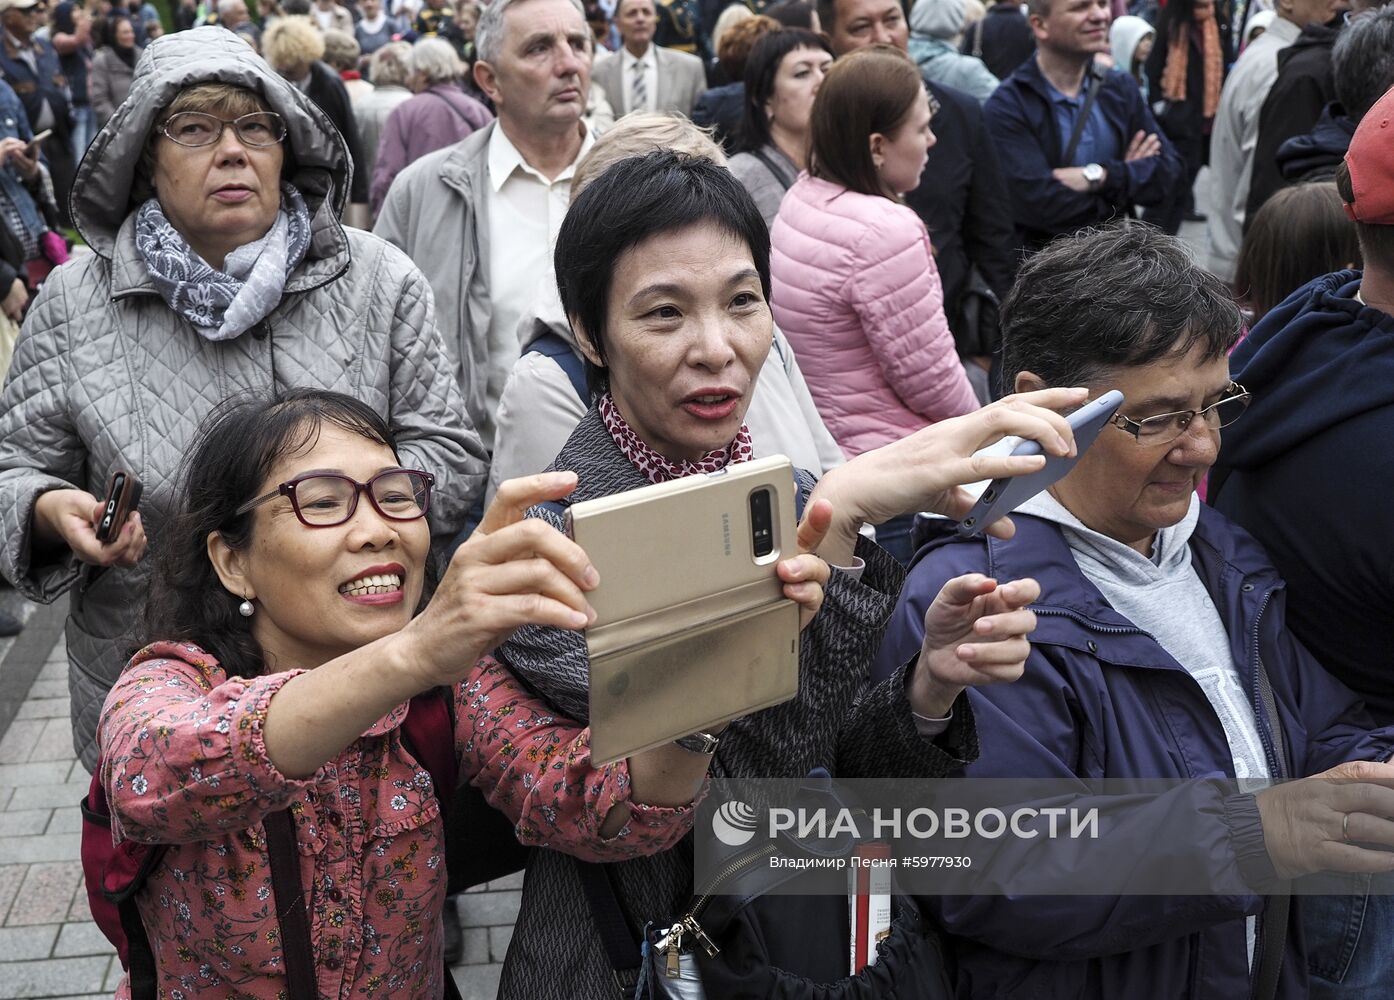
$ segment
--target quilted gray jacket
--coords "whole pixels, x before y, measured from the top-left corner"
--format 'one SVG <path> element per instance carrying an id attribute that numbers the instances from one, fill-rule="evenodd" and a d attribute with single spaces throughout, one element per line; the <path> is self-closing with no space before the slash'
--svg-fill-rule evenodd
<path id="1" fill-rule="evenodd" d="M 173 478 L 202 421 L 219 401 L 241 392 L 310 385 L 355 395 L 385 414 L 399 441 L 402 461 L 436 475 L 431 529 L 438 538 L 456 533 L 470 504 L 485 488 L 486 460 L 478 437 L 468 423 L 435 326 L 430 287 L 408 259 L 388 243 L 337 223 L 351 175 L 347 149 L 326 116 L 226 29 L 205 26 L 152 42 L 141 58 L 129 98 L 103 128 L 82 160 L 72 198 L 73 218 L 94 253 L 57 269 L 46 282 L 25 322 L 0 402 L 0 572 L 29 598 L 48 603 L 70 590 L 70 612 L 66 631 L 75 747 L 89 770 L 95 761 L 94 730 L 104 698 L 135 644 L 147 638 L 134 633 L 150 558 L 134 569 L 111 569 L 84 588 L 69 552 L 35 549 L 31 531 L 34 503 L 44 491 L 77 486 L 99 496 L 116 468 L 137 473 L 146 488 L 140 507 L 150 545 L 156 546 L 175 501 Z M 236 339 L 214 343 L 203 338 L 161 299 L 134 244 L 133 174 L 156 114 L 184 88 L 213 79 L 254 89 L 287 121 L 294 181 L 314 216 L 311 249 L 287 283 L 283 300 L 263 323 Z"/>

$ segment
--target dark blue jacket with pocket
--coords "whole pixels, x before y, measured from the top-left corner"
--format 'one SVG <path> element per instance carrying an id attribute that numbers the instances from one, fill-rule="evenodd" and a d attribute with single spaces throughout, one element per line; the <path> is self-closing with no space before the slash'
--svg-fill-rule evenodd
<path id="1" fill-rule="evenodd" d="M 919 652 L 926 609 L 946 580 L 973 571 L 1004 581 L 1032 576 L 1042 587 L 1030 657 L 1020 681 L 973 689 L 969 694 L 980 736 L 981 756 L 964 771 L 967 777 L 1203 779 L 1234 776 L 1231 754 L 1220 722 L 1198 683 L 1152 637 L 1114 610 L 1080 571 L 1058 527 L 1032 516 L 1017 516 L 1015 538 L 958 540 L 949 522 L 934 521 L 918 550 L 873 671 L 878 680 Z M 1077 858 L 1081 885 L 1099 864 L 1127 871 L 1170 851 L 1209 872 L 1215 884 L 1240 886 L 1231 896 L 1006 896 L 985 891 L 978 896 L 924 898 L 927 909 L 947 931 L 958 966 L 958 995 L 1103 1000 L 1119 998 L 1241 998 L 1249 995 L 1245 916 L 1263 912 L 1265 898 L 1244 889 L 1268 887 L 1273 878 L 1254 797 L 1197 780 L 1146 802 Z M 1225 622 L 1240 680 L 1253 703 L 1272 774 L 1313 775 L 1344 761 L 1386 759 L 1394 748 L 1394 731 L 1376 730 L 1357 697 L 1323 669 L 1285 627 L 1284 584 L 1255 540 L 1205 506 L 1191 541 L 1194 566 Z M 1280 996 L 1292 1000 L 1308 995 L 1305 955 L 1294 898 Z M 999 849 L 1026 869 L 1056 850 L 1047 841 L 1004 838 Z M 1260 668 L 1270 681 L 1287 751 L 1279 762 L 1270 717 L 1260 701 Z"/>
<path id="2" fill-rule="evenodd" d="M 1157 156 L 1125 163 L 1121 158 L 1100 163 L 1108 173 L 1099 191 L 1075 192 L 1051 176 L 1055 168 L 1067 166 L 1062 157 L 1068 136 L 1062 136 L 1053 111 L 1049 88 L 1035 58 L 1027 60 L 996 88 L 983 107 L 1010 192 L 1021 246 L 1034 250 L 1055 237 L 1129 213 L 1134 205 L 1152 206 L 1162 204 L 1184 180 L 1184 164 L 1174 147 L 1158 127 L 1135 81 L 1124 72 L 1106 70 L 1095 102 L 1115 134 L 1116 148 L 1124 152 L 1138 131 L 1158 136 L 1162 148 Z"/>

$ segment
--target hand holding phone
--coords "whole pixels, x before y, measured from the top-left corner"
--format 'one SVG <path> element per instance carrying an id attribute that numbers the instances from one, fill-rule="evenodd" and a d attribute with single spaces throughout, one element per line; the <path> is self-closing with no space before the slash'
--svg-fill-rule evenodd
<path id="1" fill-rule="evenodd" d="M 26 145 L 26 152 L 32 157 L 37 156 L 39 146 L 52 135 L 52 129 L 46 129 L 34 135 Z"/>
<path id="2" fill-rule="evenodd" d="M 110 477 L 100 517 L 94 529 L 97 542 L 107 546 L 119 537 L 130 514 L 136 510 L 144 487 L 138 478 L 123 470 L 115 470 Z"/>
<path id="3" fill-rule="evenodd" d="M 958 535 L 965 538 L 980 534 L 987 525 L 1009 514 L 1027 500 L 1045 490 L 1068 474 L 1124 402 L 1124 395 L 1113 389 L 1080 407 L 1066 417 L 1074 436 L 1076 451 L 1072 457 L 1047 456 L 1046 465 L 1036 472 L 1009 478 L 994 479 L 985 489 L 974 506 L 958 525 Z M 1016 444 L 1009 454 L 1014 457 L 1043 454 L 1038 441 L 1027 439 Z"/>

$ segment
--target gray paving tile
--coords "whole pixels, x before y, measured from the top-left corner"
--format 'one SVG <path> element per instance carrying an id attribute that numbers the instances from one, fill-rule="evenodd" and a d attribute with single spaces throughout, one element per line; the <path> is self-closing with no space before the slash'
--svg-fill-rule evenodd
<path id="1" fill-rule="evenodd" d="M 0 810 L 7 808 L 14 790 L 12 787 L 0 787 Z"/>
<path id="2" fill-rule="evenodd" d="M 27 926 L 63 922 L 67 916 L 74 887 L 82 881 L 81 865 L 77 860 L 58 863 L 36 863 L 29 866 L 5 922 L 5 926 Z M 81 990 L 92 988 L 83 986 Z"/>
<path id="3" fill-rule="evenodd" d="M 66 718 L 70 716 L 69 700 L 66 696 L 61 698 L 33 699 L 25 701 L 16 714 L 16 719 L 55 718 Z"/>
<path id="4" fill-rule="evenodd" d="M 124 974 L 124 972 L 118 959 L 113 956 L 105 978 L 103 988 L 106 992 L 108 996 L 113 996 Z"/>
<path id="5" fill-rule="evenodd" d="M 48 834 L 81 833 L 82 823 L 81 811 L 77 805 L 68 807 L 53 809 L 50 821 L 44 832 Z"/>
<path id="6" fill-rule="evenodd" d="M 497 926 L 489 928 L 490 955 L 492 961 L 501 963 L 505 957 L 515 929 L 511 926 Z"/>
<path id="7" fill-rule="evenodd" d="M 60 658 L 55 660 L 50 657 L 45 662 L 38 676 L 37 680 L 56 680 L 61 679 L 66 681 L 69 669 L 65 650 L 60 650 Z"/>
<path id="8" fill-rule="evenodd" d="M 16 719 L 0 741 L 0 764 L 14 764 L 26 762 L 49 720 L 37 719 Z"/>
<path id="9" fill-rule="evenodd" d="M 116 953 L 113 946 L 94 923 L 68 923 L 63 925 L 53 951 L 53 957 L 57 958 L 90 955 L 111 955 Z"/>
<path id="10" fill-rule="evenodd" d="M 28 786 L 16 789 L 7 806 L 7 811 L 40 808 L 52 808 L 76 805 L 88 791 L 90 782 L 84 776 L 84 780 L 45 786 Z"/>
<path id="11" fill-rule="evenodd" d="M 62 925 L 54 924 L 8 928 L 0 928 L 0 962 L 4 963 L 49 958 L 54 944 Z"/>
<path id="12" fill-rule="evenodd" d="M 463 929 L 464 946 L 462 959 L 460 963 L 465 965 L 488 964 L 490 960 L 489 955 L 489 949 L 488 932 L 486 928 L 476 927 Z"/>
<path id="13" fill-rule="evenodd" d="M 111 958 L 100 956 L 10 963 L 4 971 L 6 997 L 12 1000 L 20 1000 L 69 994 L 76 990 L 82 993 L 101 992 Z"/>
<path id="14" fill-rule="evenodd" d="M 69 696 L 67 678 L 46 680 L 41 678 L 35 680 L 30 689 L 29 697 L 33 699 L 46 699 L 65 698 Z"/>
<path id="15" fill-rule="evenodd" d="M 32 835 L 44 833 L 48 826 L 53 811 L 48 809 L 9 811 L 0 814 L 0 837 Z"/>
<path id="16" fill-rule="evenodd" d="M 44 727 L 39 737 L 35 740 L 28 758 L 29 762 L 56 761 L 73 761 L 74 755 L 71 720 L 65 717 L 44 720 Z M 29 722 L 39 720 L 23 720 Z"/>
<path id="17" fill-rule="evenodd" d="M 520 871 L 495 881 L 487 883 L 486 887 L 488 891 L 513 890 L 521 890 L 523 886 L 524 872 Z"/>
<path id="18" fill-rule="evenodd" d="M 55 834 L 9 838 L 5 846 L 6 860 L 19 863 L 80 862 L 80 834 Z"/>
<path id="19" fill-rule="evenodd" d="M 68 911 L 67 922 L 92 922 L 91 910 L 84 883 L 80 881 L 76 887 Z"/>
<path id="20" fill-rule="evenodd" d="M 460 898 L 461 922 L 463 927 L 485 927 L 501 925 L 511 925 L 516 921 L 522 893 L 514 891 L 477 894 L 466 894 Z"/>
<path id="21" fill-rule="evenodd" d="M 8 912 L 28 869 L 27 865 L 18 864 L 0 866 L 0 923 L 3 923 L 4 917 Z"/>
<path id="22" fill-rule="evenodd" d="M 18 788 L 29 786 L 51 785 L 64 782 L 71 768 L 71 759 L 62 761 L 47 761 L 31 763 L 0 764 L 0 785 Z"/>
<path id="23" fill-rule="evenodd" d="M 464 1000 L 495 1000 L 498 994 L 502 965 L 472 965 L 455 967 L 452 971 L 456 983 Z"/>

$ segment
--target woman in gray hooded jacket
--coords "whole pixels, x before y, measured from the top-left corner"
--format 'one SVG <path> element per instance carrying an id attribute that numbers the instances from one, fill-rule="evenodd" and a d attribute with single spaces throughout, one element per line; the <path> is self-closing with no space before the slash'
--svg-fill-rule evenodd
<path id="1" fill-rule="evenodd" d="M 95 763 L 94 728 L 105 697 L 131 651 L 129 633 L 146 591 L 146 538 L 156 547 L 173 499 L 175 471 L 204 417 L 230 394 L 308 386 L 348 393 L 382 413 L 399 441 L 403 461 L 436 477 L 430 529 L 437 540 L 455 535 L 469 506 L 484 489 L 486 466 L 481 442 L 469 424 L 434 322 L 430 287 L 407 257 L 379 238 L 339 225 L 352 174 L 348 150 L 327 117 L 231 32 L 208 26 L 156 40 L 141 55 L 129 96 L 94 140 L 79 169 L 71 206 L 77 227 L 94 253 L 54 272 L 26 319 L 0 403 L 0 572 L 30 599 L 47 603 L 71 593 L 66 633 L 75 746 L 87 768 Z M 105 546 L 93 531 L 108 479 L 116 469 L 138 476 L 145 489 L 138 514 Z"/>
<path id="2" fill-rule="evenodd" d="M 916 0 L 911 10 L 909 52 L 926 79 L 963 91 L 983 104 L 1000 82 L 977 56 L 960 53 L 957 47 L 957 37 L 964 27 L 965 15 L 965 0 Z"/>

